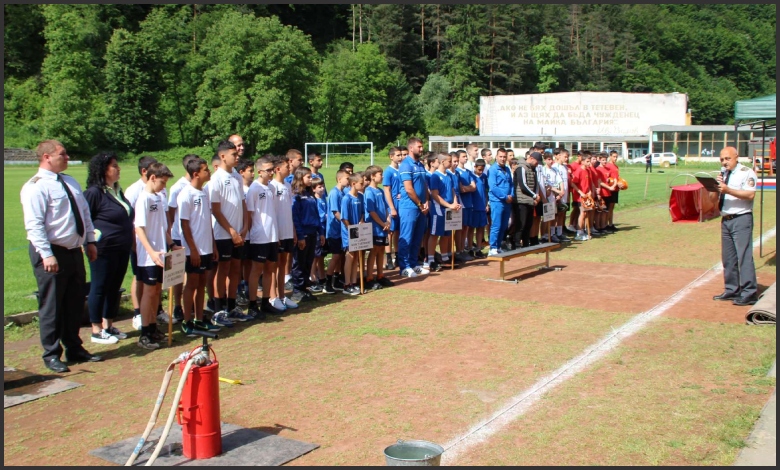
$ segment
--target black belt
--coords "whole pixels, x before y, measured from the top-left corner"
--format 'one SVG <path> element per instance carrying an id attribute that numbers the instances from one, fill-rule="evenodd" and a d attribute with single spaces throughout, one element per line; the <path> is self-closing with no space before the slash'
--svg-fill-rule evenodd
<path id="1" fill-rule="evenodd" d="M 747 212 L 749 213 L 733 214 L 725 214 L 721 217 L 723 221 L 728 221 L 744 215 L 748 215 L 753 213 L 751 212 Z"/>

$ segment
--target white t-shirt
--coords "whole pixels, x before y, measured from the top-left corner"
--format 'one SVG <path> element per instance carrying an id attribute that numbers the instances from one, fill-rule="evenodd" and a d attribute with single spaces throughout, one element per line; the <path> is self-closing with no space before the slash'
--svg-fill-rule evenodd
<path id="1" fill-rule="evenodd" d="M 562 188 L 561 184 L 562 182 L 559 173 L 553 168 L 548 168 L 545 166 L 543 166 L 541 172 L 543 179 L 544 192 L 546 193 L 547 186 L 555 188 L 559 190 Z M 547 197 L 552 201 L 556 197 L 555 193 L 550 193 Z"/>
<path id="2" fill-rule="evenodd" d="M 557 174 L 563 190 L 563 194 L 560 201 L 564 204 L 568 202 L 569 193 L 568 176 L 568 171 L 566 166 L 559 163 L 553 163 L 552 168 Z"/>
<path id="3" fill-rule="evenodd" d="M 275 201 L 276 211 L 276 220 L 279 240 L 294 239 L 294 228 L 292 214 L 292 192 L 290 184 L 285 182 L 280 183 L 275 180 L 272 180 L 269 187 L 276 191 L 276 197 Z"/>
<path id="4" fill-rule="evenodd" d="M 276 207 L 275 188 L 269 184 L 268 186 L 262 184 L 258 181 L 254 181 L 250 187 L 246 196 L 247 210 L 249 211 L 251 220 L 250 241 L 253 244 L 265 244 L 279 241 L 276 219 Z"/>
<path id="5" fill-rule="evenodd" d="M 190 182 L 185 177 L 181 177 L 171 188 L 168 200 L 168 209 L 178 209 L 178 204 L 177 200 L 180 193 L 186 186 L 190 186 Z M 179 215 L 179 211 L 177 210 L 174 218 L 174 222 L 171 228 L 171 237 L 175 240 L 181 240 L 182 236 L 180 230 Z"/>
<path id="6" fill-rule="evenodd" d="M 135 205 L 135 227 L 144 227 L 148 241 L 155 252 L 167 252 L 166 236 L 167 228 L 167 220 L 165 212 L 164 198 L 158 193 L 150 193 L 146 191 L 142 191 L 137 197 Z M 139 237 L 136 237 L 136 249 L 138 265 L 142 267 L 156 265 L 152 257 L 148 254 Z"/>
<path id="7" fill-rule="evenodd" d="M 202 190 L 198 190 L 188 183 L 181 191 L 177 199 L 178 208 L 177 215 L 178 224 L 182 220 L 188 220 L 193 240 L 200 255 L 207 255 L 213 253 L 213 232 L 211 220 L 211 208 L 208 194 Z M 182 232 L 180 232 L 182 245 L 185 249 L 185 253 L 188 257 L 191 253 L 191 248 L 188 244 Z"/>
<path id="8" fill-rule="evenodd" d="M 139 179 L 128 187 L 124 192 L 125 197 L 132 207 L 134 207 L 140 193 L 143 192 L 146 185 L 141 179 Z M 164 187 L 163 190 L 158 193 L 163 197 L 163 203 L 166 213 L 168 208 L 168 202 L 167 204 L 168 195 L 167 191 Z"/>
<path id="9" fill-rule="evenodd" d="M 251 187 L 245 184 L 243 185 L 244 197 L 245 203 L 247 200 L 248 190 Z M 250 235 L 251 237 L 251 226 L 252 224 L 250 219 L 250 226 L 248 232 L 247 230 L 246 239 L 247 240 L 251 242 Z"/>
<path id="10" fill-rule="evenodd" d="M 227 173 L 224 169 L 219 168 L 210 179 L 210 183 L 207 192 L 209 196 L 211 204 L 219 203 L 221 212 L 225 217 L 230 225 L 236 232 L 240 232 L 243 228 L 243 204 L 244 200 L 243 185 L 242 179 L 239 173 L 234 169 L 232 174 Z M 220 226 L 214 217 L 213 229 L 214 231 L 214 236 L 216 240 L 231 239 L 230 233 Z"/>

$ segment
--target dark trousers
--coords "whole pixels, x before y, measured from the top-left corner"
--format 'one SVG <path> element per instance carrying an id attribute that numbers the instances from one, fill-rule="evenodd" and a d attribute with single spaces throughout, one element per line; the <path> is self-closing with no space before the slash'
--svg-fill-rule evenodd
<path id="1" fill-rule="evenodd" d="M 721 230 L 722 248 L 722 260 L 724 271 L 725 292 L 745 298 L 754 297 L 757 293 L 757 283 L 756 272 L 753 257 L 753 242 L 752 238 L 753 224 L 752 213 L 729 220 L 722 220 Z"/>
<path id="2" fill-rule="evenodd" d="M 319 242 L 319 237 L 315 234 L 310 234 L 305 236 L 305 248 L 300 250 L 296 243 L 293 252 L 293 256 L 291 276 L 291 281 L 295 292 L 303 292 L 305 288 L 311 285 L 310 278 L 311 271 L 314 259 L 315 248 L 315 244 Z"/>
<path id="3" fill-rule="evenodd" d="M 649 172 L 652 172 L 652 163 L 653 162 L 650 161 L 646 162 L 646 174 L 649 170 Z"/>
<path id="4" fill-rule="evenodd" d="M 533 223 L 535 205 L 519 204 L 514 204 L 514 215 L 516 227 L 516 232 L 520 234 L 521 243 L 524 248 L 530 246 L 530 234 Z"/>
<path id="5" fill-rule="evenodd" d="M 84 305 L 84 290 L 86 275 L 82 251 L 80 248 L 69 250 L 52 244 L 52 250 L 60 268 L 57 273 L 45 272 L 41 256 L 30 243 L 29 254 L 38 287 L 39 311 L 39 322 L 41 343 L 44 350 L 43 359 L 60 358 L 64 347 L 67 351 L 77 353 L 84 350 L 79 334 Z"/>
<path id="6" fill-rule="evenodd" d="M 94 262 L 90 262 L 91 283 L 88 298 L 88 305 L 90 322 L 94 324 L 100 324 L 103 318 L 113 320 L 117 316 L 120 303 L 120 289 L 128 266 L 130 250 L 112 251 L 101 253 Z"/>

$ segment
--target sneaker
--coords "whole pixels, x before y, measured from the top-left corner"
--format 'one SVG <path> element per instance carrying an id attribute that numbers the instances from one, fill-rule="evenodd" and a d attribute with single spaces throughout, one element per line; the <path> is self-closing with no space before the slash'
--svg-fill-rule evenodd
<path id="1" fill-rule="evenodd" d="M 303 292 L 299 291 L 294 291 L 290 297 L 291 301 L 297 304 L 301 303 L 304 299 L 305 296 Z"/>
<path id="2" fill-rule="evenodd" d="M 344 292 L 348 294 L 349 295 L 354 296 L 361 295 L 361 291 L 359 286 L 355 285 L 355 286 L 350 287 L 348 291 L 346 288 Z"/>
<path id="3" fill-rule="evenodd" d="M 488 256 L 495 256 L 499 254 L 499 253 L 498 249 L 492 248 L 489 251 Z"/>
<path id="4" fill-rule="evenodd" d="M 385 265 L 384 268 L 386 270 L 393 270 L 394 268 L 393 262 L 391 260 L 387 260 Z"/>
<path id="5" fill-rule="evenodd" d="M 284 312 L 284 306 L 281 302 L 281 300 L 277 298 L 278 299 L 274 299 L 274 302 L 278 302 L 282 308 L 275 307 L 273 303 L 269 301 L 266 303 L 261 302 L 260 309 L 261 313 L 267 313 L 273 315 L 282 315 Z"/>
<path id="6" fill-rule="evenodd" d="M 233 310 L 229 312 L 228 317 L 232 321 L 237 321 L 241 322 L 250 321 L 253 319 L 252 317 L 243 313 L 243 309 L 237 306 Z"/>
<path id="7" fill-rule="evenodd" d="M 454 260 L 456 264 L 461 264 L 466 262 L 467 260 L 462 254 L 458 253 L 457 252 L 454 256 Z M 448 260 L 444 260 L 443 259 L 442 264 L 451 264 L 449 258 Z"/>
<path id="8" fill-rule="evenodd" d="M 443 269 L 441 264 L 434 261 L 434 262 L 430 264 L 429 271 L 430 272 L 439 272 Z M 449 262 L 446 263 L 449 264 Z"/>
<path id="9" fill-rule="evenodd" d="M 430 274 L 430 270 L 427 269 L 421 266 L 416 266 L 418 267 L 413 268 L 414 272 L 419 276 L 422 275 L 426 275 Z"/>
<path id="10" fill-rule="evenodd" d="M 332 286 L 334 290 L 338 291 L 342 291 L 344 288 L 344 284 L 342 280 L 338 277 L 335 277 L 333 281 L 333 285 Z"/>
<path id="11" fill-rule="evenodd" d="M 461 256 L 466 262 L 471 261 L 472 261 L 476 258 L 473 256 L 472 256 L 470 252 L 464 250 L 461 254 Z"/>
<path id="12" fill-rule="evenodd" d="M 590 235 L 593 236 L 601 236 L 603 233 L 599 230 L 595 228 L 594 228 L 590 231 Z"/>
<path id="13" fill-rule="evenodd" d="M 116 327 L 112 326 L 105 330 L 106 331 L 111 335 L 115 337 L 119 340 L 123 340 L 127 338 L 127 335 L 116 328 Z"/>
<path id="14" fill-rule="evenodd" d="M 214 332 L 218 332 L 222 329 L 217 325 L 203 321 L 197 320 L 193 320 L 193 325 L 194 329 L 198 330 Z"/>
<path id="15" fill-rule="evenodd" d="M 215 304 L 214 299 L 210 298 L 209 298 L 206 303 L 204 310 L 210 312 L 215 312 Z"/>
<path id="16" fill-rule="evenodd" d="M 398 261 L 397 258 L 394 258 L 393 261 L 393 265 L 394 269 L 398 269 L 399 267 Z"/>
<path id="17" fill-rule="evenodd" d="M 376 281 L 382 286 L 380 287 L 386 288 L 393 287 L 394 283 L 385 277 L 381 277 Z"/>
<path id="18" fill-rule="evenodd" d="M 478 259 L 484 259 L 487 255 L 483 252 L 480 250 L 472 250 L 474 254 L 474 257 Z"/>
<path id="19" fill-rule="evenodd" d="M 236 299 L 236 304 L 242 308 L 246 308 L 249 304 L 249 300 L 248 298 L 243 292 L 239 291 L 237 294 Z"/>
<path id="20" fill-rule="evenodd" d="M 571 239 L 565 235 L 560 235 L 562 236 L 558 236 L 559 242 L 564 243 L 570 243 L 571 241 Z"/>
<path id="21" fill-rule="evenodd" d="M 440 253 L 436 252 L 434 252 L 434 260 L 440 263 L 442 262 L 442 258 Z"/>
<path id="22" fill-rule="evenodd" d="M 91 333 L 91 342 L 99 344 L 116 344 L 119 340 L 117 337 L 112 335 L 103 328 L 99 333 Z"/>
<path id="23" fill-rule="evenodd" d="M 163 324 L 168 324 L 169 319 L 169 315 L 165 312 L 161 311 L 157 313 L 157 319 L 158 323 Z M 174 316 L 173 323 L 174 324 L 175 324 L 179 323 L 179 319 L 178 321 Z"/>
<path id="24" fill-rule="evenodd" d="M 588 241 L 588 239 L 587 235 L 582 234 L 578 234 L 580 235 L 575 236 L 575 240 L 578 241 Z"/>
<path id="25" fill-rule="evenodd" d="M 365 283 L 364 284 L 365 291 L 374 291 L 378 290 L 383 288 L 382 287 L 380 283 L 375 280 L 372 280 Z"/>
<path id="26" fill-rule="evenodd" d="M 196 337 L 196 334 L 194 332 L 194 326 L 192 321 L 186 322 L 188 321 L 185 321 L 181 323 L 181 330 L 183 334 L 187 337 Z"/>
<path id="27" fill-rule="evenodd" d="M 426 260 L 422 265 L 423 268 L 431 270 L 430 269 L 431 262 L 430 262 Z M 433 262 L 435 263 L 435 259 Z"/>
<path id="28" fill-rule="evenodd" d="M 257 308 L 250 308 L 248 311 L 247 315 L 251 317 L 252 317 L 253 320 L 265 320 L 266 316 L 262 311 Z"/>
<path id="29" fill-rule="evenodd" d="M 212 324 L 219 326 L 223 326 L 226 327 L 231 328 L 235 325 L 228 319 L 228 311 L 223 310 L 214 314 L 211 319 Z"/>
<path id="30" fill-rule="evenodd" d="M 401 277 L 405 277 L 410 278 L 417 277 L 417 273 L 412 269 L 410 268 L 405 268 L 401 273 Z"/>
<path id="31" fill-rule="evenodd" d="M 184 319 L 183 310 L 181 305 L 178 305 L 174 307 L 174 311 L 173 316 L 174 314 L 174 320 L 180 322 L 184 321 Z"/>
<path id="32" fill-rule="evenodd" d="M 279 298 L 276 298 L 270 301 L 269 302 L 269 306 L 270 306 L 277 312 L 283 312 L 287 310 L 287 308 L 283 300 Z M 269 313 L 273 313 L 275 312 L 266 312 Z M 274 313 L 276 314 L 280 314 L 282 313 Z"/>
<path id="33" fill-rule="evenodd" d="M 559 239 L 557 235 L 552 235 L 550 240 L 551 240 L 552 243 L 561 243 L 560 237 Z"/>
<path id="34" fill-rule="evenodd" d="M 136 331 L 140 331 L 142 328 L 142 318 L 140 314 L 136 315 L 134 315 L 132 319 L 132 326 Z"/>
<path id="35" fill-rule="evenodd" d="M 316 302 L 318 301 L 317 297 L 312 294 L 312 293 L 308 291 L 304 291 L 302 301 L 307 302 Z"/>
<path id="36" fill-rule="evenodd" d="M 155 350 L 159 348 L 159 344 L 155 342 L 149 337 L 144 335 L 140 337 L 137 343 L 139 347 L 149 350 Z"/>
<path id="37" fill-rule="evenodd" d="M 291 291 L 295 289 L 294 288 L 290 281 L 286 281 L 284 285 L 284 289 L 287 291 Z"/>
<path id="38" fill-rule="evenodd" d="M 314 284 L 308 289 L 313 293 L 321 293 L 323 290 L 323 286 L 319 284 Z"/>
<path id="39" fill-rule="evenodd" d="M 608 226 L 613 232 L 617 232 L 619 229 L 613 224 Z"/>
<path id="40" fill-rule="evenodd" d="M 285 297 L 282 301 L 284 305 L 287 309 L 295 309 L 299 307 L 298 303 L 289 298 Z"/>
<path id="41" fill-rule="evenodd" d="M 167 340 L 167 334 L 162 332 L 159 330 L 155 329 L 152 333 L 151 335 L 151 339 L 156 342 L 164 341 Z"/>
<path id="42" fill-rule="evenodd" d="M 337 292 L 333 286 L 329 284 L 326 283 L 324 287 L 323 285 L 322 292 L 324 294 L 336 294 Z"/>
<path id="43" fill-rule="evenodd" d="M 547 236 L 543 236 L 542 238 L 541 236 L 541 243 L 549 243 L 548 237 Z"/>

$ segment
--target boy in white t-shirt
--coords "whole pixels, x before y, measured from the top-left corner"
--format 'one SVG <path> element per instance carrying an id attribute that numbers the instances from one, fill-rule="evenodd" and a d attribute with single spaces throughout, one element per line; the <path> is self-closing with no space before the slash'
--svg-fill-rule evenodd
<path id="1" fill-rule="evenodd" d="M 182 246 L 180 226 L 178 215 L 178 204 L 177 199 L 182 190 L 190 184 L 190 177 L 187 171 L 187 165 L 189 160 L 201 158 L 193 154 L 186 154 L 181 161 L 186 174 L 173 184 L 169 192 L 167 208 L 167 220 L 171 237 L 174 244 L 178 246 Z M 184 317 L 182 307 L 182 295 L 183 285 L 179 284 L 173 287 L 174 303 L 174 323 L 182 321 Z"/>
<path id="2" fill-rule="evenodd" d="M 274 157 L 274 175 L 269 187 L 275 192 L 275 199 L 276 219 L 279 241 L 279 253 L 277 265 L 277 272 L 271 284 L 271 290 L 268 294 L 270 298 L 271 305 L 278 310 L 283 310 L 297 308 L 297 303 L 285 296 L 285 277 L 288 271 L 288 261 L 297 242 L 292 216 L 292 190 L 290 184 L 285 181 L 290 173 L 289 158 L 285 155 Z"/>
<path id="3" fill-rule="evenodd" d="M 220 166 L 210 179 L 208 193 L 212 208 L 214 236 L 219 254 L 215 283 L 216 296 L 215 305 L 216 311 L 211 320 L 214 325 L 232 327 L 234 323 L 230 320 L 246 321 L 251 319 L 236 304 L 236 294 L 241 275 L 241 250 L 249 227 L 242 180 L 235 168 L 239 160 L 235 145 L 228 141 L 223 141 L 218 144 L 217 152 L 221 160 Z"/>
<path id="4" fill-rule="evenodd" d="M 265 319 L 265 313 L 279 315 L 285 310 L 275 308 L 269 300 L 272 293 L 272 281 L 276 273 L 279 250 L 279 241 L 276 217 L 276 189 L 270 184 L 274 171 L 274 163 L 271 158 L 261 157 L 255 164 L 257 179 L 251 185 L 246 195 L 247 207 L 251 222 L 249 251 L 248 256 L 252 266 L 248 279 L 249 315 L 257 319 Z M 262 275 L 263 293 L 260 306 L 257 305 L 257 294 L 259 280 Z"/>
<path id="5" fill-rule="evenodd" d="M 249 302 L 247 289 L 249 276 L 252 268 L 252 263 L 249 257 L 251 229 L 251 222 L 249 222 L 249 229 L 247 232 L 244 245 L 241 249 L 241 278 L 236 296 L 236 304 L 243 308 L 248 306 Z M 236 168 L 243 181 L 243 186 L 245 197 L 255 177 L 254 163 L 250 160 L 241 158 Z"/>
<path id="6" fill-rule="evenodd" d="M 203 321 L 203 313 L 206 278 L 206 272 L 218 256 L 216 244 L 213 237 L 210 202 L 207 193 L 203 191 L 203 184 L 209 180 L 210 172 L 206 161 L 196 156 L 187 162 L 186 171 L 192 182 L 181 190 L 177 199 L 178 213 L 177 218 L 180 225 L 181 241 L 187 256 L 185 265 L 186 279 L 183 291 L 184 320 L 182 324 L 182 332 L 189 337 L 195 337 L 194 330 L 219 331 L 219 327 Z"/>
<path id="7" fill-rule="evenodd" d="M 138 264 L 136 277 L 138 281 L 144 284 L 140 305 L 142 321 L 141 335 L 137 344 L 144 349 L 158 349 L 160 340 L 166 338 L 157 330 L 155 318 L 161 294 L 164 261 L 162 256 L 170 249 L 182 249 L 173 245 L 168 231 L 164 197 L 160 194 L 165 187 L 169 178 L 173 176 L 169 169 L 162 163 L 153 163 L 148 167 L 147 174 L 148 179 L 144 190 L 138 195 L 135 205 L 135 223 L 137 260 Z"/>

